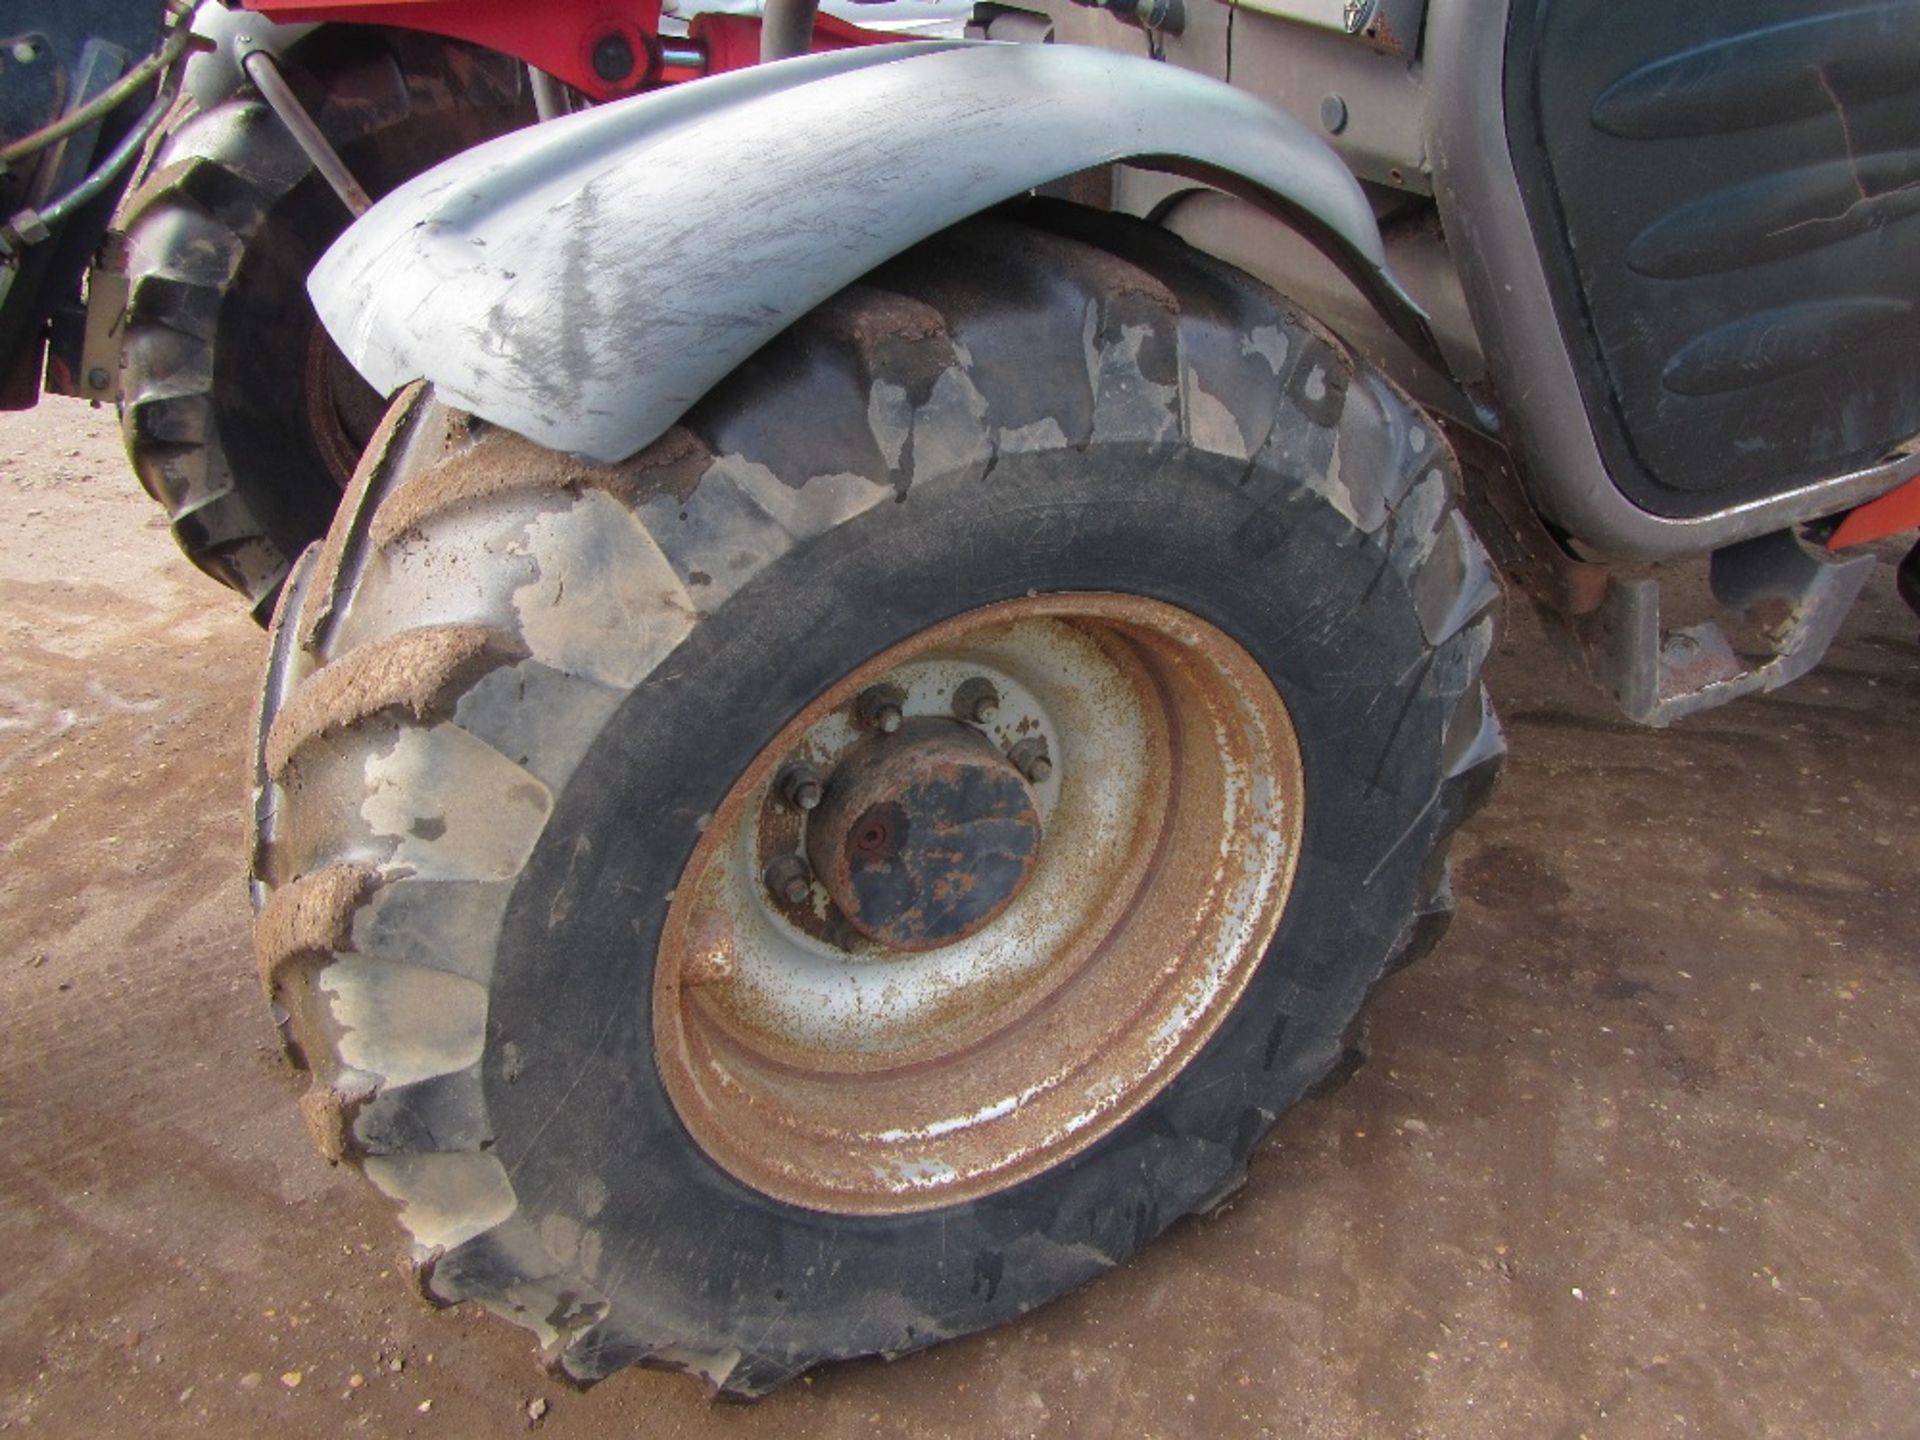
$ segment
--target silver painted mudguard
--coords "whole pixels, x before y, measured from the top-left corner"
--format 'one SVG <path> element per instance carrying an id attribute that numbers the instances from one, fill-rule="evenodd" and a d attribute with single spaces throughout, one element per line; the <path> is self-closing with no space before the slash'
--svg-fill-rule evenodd
<path id="1" fill-rule="evenodd" d="M 917 241 L 1004 200 L 1086 168 L 1122 161 L 1200 178 L 1282 213 L 1337 262 L 1422 354 L 1436 354 L 1426 318 L 1388 273 L 1372 208 L 1338 156 L 1297 121 L 1216 81 L 1133 56 L 1081 47 L 933 42 L 862 48 L 755 67 L 570 116 L 487 143 L 400 187 L 349 229 L 314 270 L 309 286 L 318 314 L 352 363 L 385 394 L 424 377 L 451 403 L 553 448 L 612 463 L 641 450 L 756 349 L 814 306 Z"/>

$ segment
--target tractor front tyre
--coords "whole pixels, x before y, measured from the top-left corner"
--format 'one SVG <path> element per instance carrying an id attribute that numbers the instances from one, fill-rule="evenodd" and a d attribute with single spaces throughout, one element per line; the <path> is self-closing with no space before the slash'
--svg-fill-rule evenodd
<path id="1" fill-rule="evenodd" d="M 939 235 L 807 315 L 630 462 L 597 469 L 450 410 L 421 388 L 397 402 L 327 543 L 303 564 L 276 620 L 258 777 L 259 952 L 264 982 L 314 1080 L 304 1109 L 325 1155 L 354 1162 L 398 1207 L 432 1298 L 476 1301 L 533 1329 L 552 1363 L 583 1381 L 636 1361 L 685 1368 L 731 1396 L 753 1396 L 827 1359 L 906 1352 L 1012 1318 L 1089 1279 L 1238 1185 L 1261 1134 L 1338 1066 L 1368 991 L 1435 942 L 1449 915 L 1448 839 L 1489 789 L 1503 746 L 1479 678 L 1497 628 L 1497 583 L 1454 501 L 1451 459 L 1433 426 L 1381 377 L 1257 282 L 1139 221 L 1039 203 Z"/>
<path id="2" fill-rule="evenodd" d="M 385 401 L 354 373 L 318 323 L 305 290 L 306 274 L 352 218 L 272 111 L 251 89 L 183 118 L 159 141 L 149 173 L 118 221 L 128 236 L 130 286 L 119 382 L 121 429 L 130 460 L 146 491 L 167 508 L 175 538 L 195 566 L 245 596 L 264 625 L 293 557 L 324 533 Z M 376 196 L 455 153 L 531 120 L 514 62 L 456 41 L 362 27 L 325 27 L 300 45 L 287 62 L 286 77 L 366 190 Z"/>

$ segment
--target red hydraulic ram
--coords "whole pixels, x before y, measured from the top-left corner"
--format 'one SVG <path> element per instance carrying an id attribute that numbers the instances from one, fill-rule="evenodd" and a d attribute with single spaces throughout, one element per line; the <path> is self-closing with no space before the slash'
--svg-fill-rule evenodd
<path id="1" fill-rule="evenodd" d="M 598 101 L 758 63 L 761 22 L 758 16 L 707 14 L 694 17 L 686 37 L 659 35 L 660 0 L 486 0 L 245 0 L 244 7 L 280 22 L 362 23 L 418 30 L 467 40 L 515 57 Z M 812 49 L 817 52 L 893 42 L 906 37 L 864 29 L 824 14 L 815 18 Z"/>

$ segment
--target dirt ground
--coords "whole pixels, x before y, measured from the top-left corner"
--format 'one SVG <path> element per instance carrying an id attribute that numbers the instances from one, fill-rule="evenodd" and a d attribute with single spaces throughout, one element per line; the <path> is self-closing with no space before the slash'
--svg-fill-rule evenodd
<path id="1" fill-rule="evenodd" d="M 1911 1436 L 1920 1431 L 1920 910 L 1912 877 L 1920 859 L 1920 648 L 1886 566 L 1822 671 L 1796 688 L 1655 734 L 1627 727 L 1557 664 L 1528 615 L 1515 615 L 1494 677 L 1513 745 L 1504 787 L 1457 847 L 1461 916 L 1439 953 L 1392 985 L 1372 1013 L 1373 1062 L 1338 1095 L 1283 1118 L 1240 1195 L 1209 1220 L 1182 1223 L 1136 1262 L 1016 1325 L 895 1364 L 855 1362 L 794 1385 L 754 1408 L 715 1407 L 684 1377 L 630 1371 L 582 1394 L 546 1378 L 522 1332 L 478 1313 L 428 1310 L 407 1288 L 386 1203 L 311 1151 L 254 981 L 242 874 L 243 751 L 263 641 L 232 599 L 190 570 L 127 475 L 109 415 L 54 401 L 0 427 L 0 1432 L 56 1436 L 616 1435 L 681 1436 Z"/>

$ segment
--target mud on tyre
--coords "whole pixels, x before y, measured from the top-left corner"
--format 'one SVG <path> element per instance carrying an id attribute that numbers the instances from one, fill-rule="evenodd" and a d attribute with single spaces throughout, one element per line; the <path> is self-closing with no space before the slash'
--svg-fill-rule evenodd
<path id="1" fill-rule="evenodd" d="M 1503 745 L 1478 677 L 1495 635 L 1497 584 L 1453 501 L 1451 460 L 1433 428 L 1383 378 L 1256 282 L 1139 222 L 1039 204 L 958 226 L 802 319 L 629 463 L 590 468 L 410 393 L 391 412 L 324 547 L 308 553 L 279 611 L 263 720 L 256 862 L 262 977 L 314 1079 L 304 1109 L 324 1154 L 354 1161 L 399 1206 L 431 1297 L 477 1301 L 534 1329 L 550 1361 L 581 1380 L 636 1362 L 673 1365 L 746 1397 L 834 1357 L 899 1354 L 1013 1317 L 1090 1278 L 1238 1185 L 1259 1136 L 1335 1067 L 1369 989 L 1434 943 L 1448 918 L 1447 840 L 1490 787 Z M 813 765 L 820 795 L 794 788 L 795 764 Z M 990 714 L 960 684 L 993 679 Z"/>
<path id="2" fill-rule="evenodd" d="M 318 323 L 304 289 L 307 271 L 352 218 L 269 108 L 250 90 L 178 121 L 158 146 L 148 176 L 124 209 L 131 283 L 119 388 L 123 438 L 142 485 L 167 508 L 177 542 L 199 568 L 247 597 L 263 624 L 294 555 L 323 534 L 384 403 L 347 365 Z M 375 197 L 444 158 L 532 119 L 513 61 L 434 36 L 330 25 L 303 42 L 287 61 L 287 79 L 365 188 Z"/>

